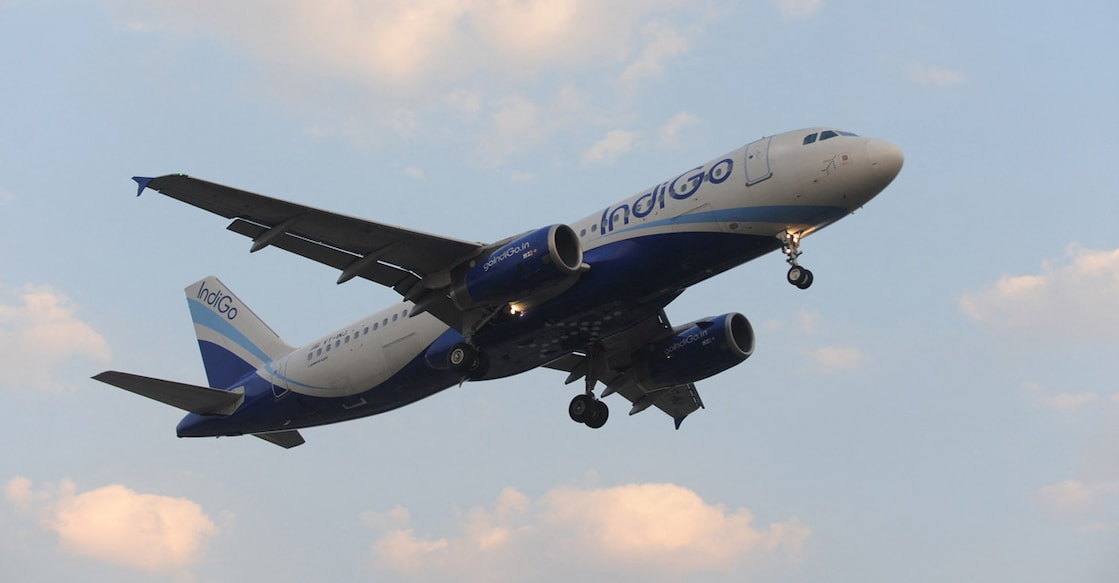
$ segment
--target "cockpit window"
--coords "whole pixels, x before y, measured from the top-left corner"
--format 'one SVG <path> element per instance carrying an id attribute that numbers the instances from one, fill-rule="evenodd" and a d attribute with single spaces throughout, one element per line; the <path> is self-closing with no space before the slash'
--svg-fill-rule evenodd
<path id="1" fill-rule="evenodd" d="M 835 130 L 826 130 L 819 133 L 814 133 L 806 135 L 803 140 L 803 145 L 808 145 L 817 142 L 840 136 L 857 137 L 857 134 L 851 132 Z"/>

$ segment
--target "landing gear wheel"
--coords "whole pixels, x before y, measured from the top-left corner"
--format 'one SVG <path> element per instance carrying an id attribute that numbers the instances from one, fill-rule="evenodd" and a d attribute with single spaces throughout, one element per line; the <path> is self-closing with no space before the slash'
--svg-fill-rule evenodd
<path id="1" fill-rule="evenodd" d="M 800 289 L 805 289 L 809 288 L 812 284 L 814 280 L 813 274 L 810 270 L 804 269 L 803 274 L 801 280 L 795 285 Z"/>
<path id="2" fill-rule="evenodd" d="M 609 407 L 603 402 L 598 400 L 587 394 L 581 394 L 574 397 L 569 406 L 569 415 L 573 421 L 584 424 L 591 428 L 596 429 L 600 428 L 607 422 L 609 415 Z"/>
<path id="3" fill-rule="evenodd" d="M 609 408 L 604 402 L 594 399 L 590 417 L 584 423 L 589 427 L 593 429 L 599 429 L 607 422 L 609 415 Z"/>
<path id="4" fill-rule="evenodd" d="M 569 405 L 569 415 L 574 422 L 581 423 L 585 423 L 590 416 L 594 406 L 595 401 L 589 396 L 581 393 L 573 398 Z"/>
<path id="5" fill-rule="evenodd" d="M 460 372 L 468 372 L 473 370 L 479 366 L 479 357 L 477 349 L 465 343 L 459 343 L 452 347 L 448 355 L 448 363 L 453 370 Z"/>
<path id="6" fill-rule="evenodd" d="M 804 277 L 807 270 L 799 266 L 792 266 L 787 273 L 787 281 L 792 285 L 799 285 Z"/>

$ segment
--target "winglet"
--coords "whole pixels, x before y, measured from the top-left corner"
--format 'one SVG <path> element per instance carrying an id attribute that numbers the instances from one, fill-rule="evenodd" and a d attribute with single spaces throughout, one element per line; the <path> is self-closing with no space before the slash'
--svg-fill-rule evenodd
<path id="1" fill-rule="evenodd" d="M 136 176 L 132 178 L 138 184 L 137 197 L 139 197 L 142 193 L 148 186 L 150 182 L 155 179 L 151 177 L 146 177 Z"/>

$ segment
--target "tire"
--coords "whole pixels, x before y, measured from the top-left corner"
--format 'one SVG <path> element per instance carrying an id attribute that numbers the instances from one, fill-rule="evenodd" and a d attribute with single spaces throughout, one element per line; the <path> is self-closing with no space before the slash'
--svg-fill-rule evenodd
<path id="1" fill-rule="evenodd" d="M 808 271 L 799 266 L 792 266 L 787 273 L 787 281 L 792 285 L 799 286 L 804 277 L 804 274 Z"/>
<path id="2" fill-rule="evenodd" d="M 807 270 L 803 270 L 802 281 L 795 284 L 799 289 L 806 289 L 810 287 L 814 281 L 814 277 L 811 271 Z"/>
<path id="3" fill-rule="evenodd" d="M 464 343 L 459 343 L 452 347 L 447 357 L 450 368 L 459 372 L 467 372 L 473 370 L 478 364 L 478 354 L 476 348 Z"/>
<path id="4" fill-rule="evenodd" d="M 598 429 L 605 425 L 609 416 L 609 408 L 605 403 L 599 400 L 595 400 L 592 407 L 593 415 L 585 421 L 585 424 L 592 429 Z"/>
<path id="5" fill-rule="evenodd" d="M 593 409 L 593 402 L 586 394 L 580 394 L 573 398 L 569 405 L 569 415 L 572 420 L 578 423 L 585 423 L 590 416 Z"/>

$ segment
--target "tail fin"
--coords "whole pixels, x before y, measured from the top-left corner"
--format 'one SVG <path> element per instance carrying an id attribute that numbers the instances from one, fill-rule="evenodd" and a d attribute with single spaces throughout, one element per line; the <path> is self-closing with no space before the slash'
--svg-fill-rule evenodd
<path id="1" fill-rule="evenodd" d="M 245 375 L 290 352 L 294 349 L 285 343 L 257 316 L 233 294 L 216 277 L 210 276 L 185 288 L 186 295 L 210 387 L 229 389 Z"/>

